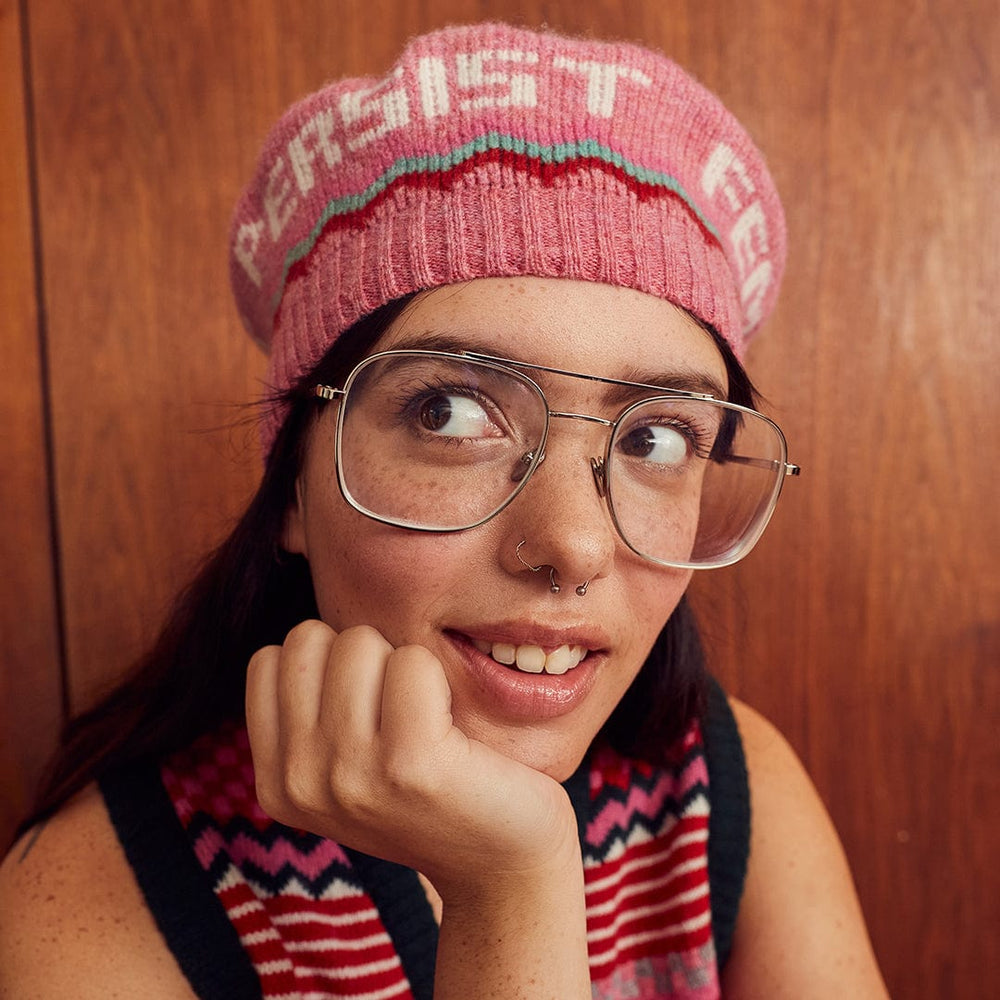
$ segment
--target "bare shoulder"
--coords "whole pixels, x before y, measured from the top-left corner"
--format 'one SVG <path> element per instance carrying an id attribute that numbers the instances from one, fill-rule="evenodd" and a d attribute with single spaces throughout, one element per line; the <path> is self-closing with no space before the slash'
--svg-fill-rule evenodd
<path id="1" fill-rule="evenodd" d="M 83 792 L 47 822 L 26 833 L 0 865 L 0 998 L 24 998 L 28 1000 L 72 996 L 81 1000 L 135 996 L 140 983 L 142 995 L 153 1000 L 186 1000 L 195 996 L 160 935 L 140 893 L 96 787 Z"/>
<path id="2" fill-rule="evenodd" d="M 734 699 L 730 701 L 742 736 L 749 778 L 752 816 L 751 846 L 745 891 L 735 932 L 733 951 L 724 976 L 726 996 L 740 1000 L 760 998 L 885 998 L 887 994 L 873 953 L 847 861 L 831 821 L 813 785 L 792 748 L 776 728 L 752 708 Z"/>

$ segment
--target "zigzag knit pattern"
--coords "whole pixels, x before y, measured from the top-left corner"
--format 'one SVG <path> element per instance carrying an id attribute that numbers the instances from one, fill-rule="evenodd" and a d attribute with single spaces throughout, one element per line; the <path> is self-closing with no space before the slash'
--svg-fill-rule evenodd
<path id="1" fill-rule="evenodd" d="M 164 784 L 196 854 L 259 976 L 264 998 L 312 1000 L 406 1000 L 415 996 L 394 942 L 361 874 L 344 849 L 329 840 L 290 829 L 269 819 L 255 800 L 252 761 L 244 728 L 226 727 L 173 757 L 161 768 Z M 712 933 L 707 862 L 708 814 L 708 776 L 699 725 L 694 724 L 678 749 L 678 765 L 671 769 L 656 768 L 623 758 L 609 749 L 596 750 L 589 764 L 589 799 L 583 837 L 590 970 L 594 1000 L 706 1000 L 720 996 Z"/>

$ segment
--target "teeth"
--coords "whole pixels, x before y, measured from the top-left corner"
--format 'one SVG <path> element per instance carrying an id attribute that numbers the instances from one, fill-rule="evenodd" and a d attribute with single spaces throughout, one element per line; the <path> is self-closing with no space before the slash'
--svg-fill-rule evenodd
<path id="1" fill-rule="evenodd" d="M 568 646 L 564 645 L 555 650 L 547 656 L 545 663 L 545 671 L 550 674 L 562 674 L 578 664 L 580 657 Z"/>
<path id="2" fill-rule="evenodd" d="M 497 643 L 490 649 L 485 650 L 491 655 L 500 662 L 506 665 L 514 665 L 516 661 L 516 649 L 514 645 L 502 643 Z"/>
<path id="3" fill-rule="evenodd" d="M 500 642 L 492 643 L 476 639 L 473 644 L 482 652 L 490 656 L 499 663 L 509 666 L 516 666 L 519 671 L 537 674 L 543 672 L 554 675 L 563 674 L 577 666 L 587 653 L 586 647 L 575 645 L 563 645 L 547 654 L 540 646 L 528 644 L 516 646 L 512 644 Z"/>
<path id="4" fill-rule="evenodd" d="M 532 645 L 522 645 L 517 648 L 516 657 L 516 663 L 519 670 L 531 673 L 541 673 L 546 665 L 546 656 L 544 650 L 540 647 Z"/>

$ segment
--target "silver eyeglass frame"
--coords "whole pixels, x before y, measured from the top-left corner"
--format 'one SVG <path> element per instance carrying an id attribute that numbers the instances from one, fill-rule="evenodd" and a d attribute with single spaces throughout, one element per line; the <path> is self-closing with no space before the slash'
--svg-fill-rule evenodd
<path id="1" fill-rule="evenodd" d="M 800 475 L 800 466 L 787 462 L 787 442 L 779 426 L 759 411 L 708 394 L 587 374 L 470 351 L 455 352 L 414 348 L 402 348 L 377 352 L 361 360 L 349 373 L 341 389 L 318 383 L 314 388 L 315 396 L 325 401 L 341 401 L 347 397 L 356 378 L 368 366 L 383 358 L 401 356 L 431 357 L 457 361 L 473 361 L 515 378 L 536 394 L 544 406 L 545 419 L 537 449 L 524 455 L 525 469 L 516 486 L 504 502 L 474 523 L 457 527 L 426 526 L 379 514 L 367 508 L 352 495 L 346 483 L 340 458 L 345 407 L 339 405 L 335 435 L 335 463 L 339 490 L 344 499 L 354 510 L 380 523 L 426 533 L 450 534 L 479 527 L 494 518 L 517 498 L 545 457 L 545 448 L 552 419 L 578 419 L 609 427 L 604 455 L 589 460 L 598 495 L 604 502 L 619 537 L 630 550 L 651 563 L 677 569 L 714 569 L 734 564 L 749 553 L 762 535 L 774 512 L 785 478 Z M 710 401 L 723 408 L 764 421 L 772 428 L 780 445 L 780 457 L 773 460 L 731 455 L 727 460 L 773 469 L 777 472 L 765 515 L 758 518 L 754 528 L 738 545 L 717 560 L 708 563 L 659 559 L 637 549 L 626 536 L 619 521 L 608 485 L 607 470 L 616 428 L 633 410 L 659 398 Z M 625 406 L 613 420 L 589 414 L 552 410 L 541 386 L 520 368 L 609 385 L 651 390 L 655 393 Z"/>

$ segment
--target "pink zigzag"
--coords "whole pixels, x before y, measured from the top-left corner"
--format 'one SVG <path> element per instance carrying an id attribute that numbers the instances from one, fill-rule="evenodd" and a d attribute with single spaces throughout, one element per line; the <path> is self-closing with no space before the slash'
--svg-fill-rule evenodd
<path id="1" fill-rule="evenodd" d="M 206 871 L 219 854 L 227 854 L 238 868 L 242 869 L 244 863 L 249 861 L 268 874 L 274 877 L 286 864 L 309 880 L 314 881 L 333 865 L 338 864 L 349 867 L 349 860 L 341 847 L 335 842 L 319 838 L 314 849 L 305 854 L 286 840 L 280 839 L 269 847 L 243 833 L 237 834 L 233 841 L 226 841 L 216 829 L 208 828 L 196 839 L 195 852 Z"/>
<path id="2" fill-rule="evenodd" d="M 637 813 L 651 820 L 656 816 L 666 799 L 671 796 L 679 800 L 699 783 L 707 787 L 708 775 L 705 759 L 699 755 L 682 772 L 664 774 L 649 792 L 637 786 L 631 787 L 625 803 L 615 799 L 608 800 L 590 820 L 587 830 L 587 844 L 597 847 L 603 844 L 613 829 L 627 829 L 631 818 Z"/>

